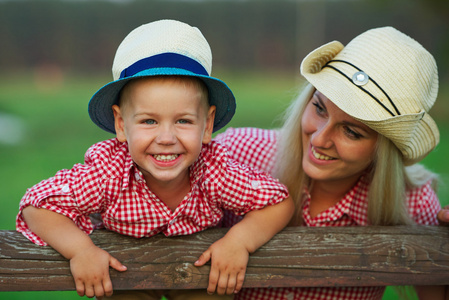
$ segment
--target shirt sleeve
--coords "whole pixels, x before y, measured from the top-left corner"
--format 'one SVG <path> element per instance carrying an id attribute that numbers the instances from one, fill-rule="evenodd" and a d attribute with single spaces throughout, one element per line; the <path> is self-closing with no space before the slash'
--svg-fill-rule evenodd
<path id="1" fill-rule="evenodd" d="M 279 131 L 247 127 L 249 128 L 229 128 L 224 132 L 217 135 L 214 140 L 224 146 L 227 150 L 229 158 L 237 162 L 262 171 L 270 173 L 274 170 L 278 132 Z M 224 227 L 231 227 L 242 219 L 241 218 L 242 210 L 231 208 L 231 210 L 225 209 L 221 225 Z"/>
<path id="2" fill-rule="evenodd" d="M 219 202 L 222 209 L 233 211 L 236 215 L 243 215 L 253 210 L 261 209 L 267 206 L 276 204 L 284 200 L 288 197 L 288 193 L 287 188 L 276 179 L 266 173 L 250 167 L 229 158 L 226 149 L 219 144 L 213 144 L 210 154 L 205 158 L 209 163 L 206 183 L 210 198 L 215 202 Z"/>
<path id="3" fill-rule="evenodd" d="M 99 168 L 94 166 L 92 159 L 90 156 L 92 149 L 87 151 L 85 158 L 85 164 L 76 164 L 71 170 L 61 170 L 56 173 L 54 177 L 44 180 L 27 190 L 20 203 L 19 210 L 16 220 L 16 229 L 33 242 L 39 245 L 47 245 L 44 241 L 29 229 L 23 218 L 22 213 L 23 209 L 29 205 L 39 208 L 43 208 L 63 215 L 71 219 L 82 230 L 88 234 L 92 233 L 93 227 L 88 215 L 92 213 L 100 212 L 101 208 L 100 198 L 102 193 L 100 181 L 102 177 Z"/>
<path id="4" fill-rule="evenodd" d="M 223 201 L 223 208 L 231 210 L 238 215 L 243 215 L 253 210 L 258 210 L 268 206 L 280 203 L 288 197 L 288 193 L 287 188 L 276 179 L 267 174 L 251 168 L 240 165 L 234 161 L 230 161 L 225 174 L 221 193 Z"/>
<path id="5" fill-rule="evenodd" d="M 409 208 L 409 212 L 415 222 L 420 225 L 438 225 L 437 214 L 441 209 L 441 205 L 435 192 L 431 186 L 431 181 L 428 181 L 425 185 L 411 189 L 412 190 L 407 191 L 407 197 Z"/>

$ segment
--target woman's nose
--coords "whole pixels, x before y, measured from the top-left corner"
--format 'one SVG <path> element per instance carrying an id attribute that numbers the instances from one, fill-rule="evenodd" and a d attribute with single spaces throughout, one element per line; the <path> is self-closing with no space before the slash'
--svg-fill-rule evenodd
<path id="1" fill-rule="evenodd" d="M 323 122 L 318 125 L 315 132 L 312 134 L 311 141 L 312 145 L 316 147 L 326 148 L 330 148 L 333 144 L 333 128 L 329 122 Z"/>

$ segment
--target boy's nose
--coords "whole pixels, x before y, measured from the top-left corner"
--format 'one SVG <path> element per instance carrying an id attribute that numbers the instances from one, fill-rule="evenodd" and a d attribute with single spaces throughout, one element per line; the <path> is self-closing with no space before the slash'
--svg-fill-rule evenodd
<path id="1" fill-rule="evenodd" d="M 156 138 L 156 142 L 159 144 L 166 145 L 170 145 L 176 143 L 176 135 L 173 128 L 170 126 L 165 126 L 161 127 L 157 137 Z"/>

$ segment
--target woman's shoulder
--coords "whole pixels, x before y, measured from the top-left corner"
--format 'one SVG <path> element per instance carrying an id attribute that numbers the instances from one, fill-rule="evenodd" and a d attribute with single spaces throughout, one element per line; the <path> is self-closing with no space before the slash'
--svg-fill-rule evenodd
<path id="1" fill-rule="evenodd" d="M 250 127 L 245 127 L 243 128 L 229 128 L 224 132 L 217 135 L 214 140 L 226 146 L 230 144 L 234 144 L 238 141 L 239 143 L 243 141 L 251 141 L 253 142 L 258 141 L 262 143 L 276 143 L 278 136 L 278 130 L 269 129 L 265 129 Z"/>
<path id="2" fill-rule="evenodd" d="M 416 223 L 423 225 L 434 225 L 438 224 L 436 217 L 437 213 L 441 208 L 436 192 L 433 188 L 432 183 L 433 179 L 429 179 L 428 181 L 420 185 L 407 188 L 406 193 L 408 208 L 410 214 Z"/>
<path id="3" fill-rule="evenodd" d="M 238 162 L 266 172 L 270 172 L 273 166 L 276 153 L 276 146 L 278 135 L 278 131 L 274 130 L 246 127 L 248 128 L 228 128 L 225 132 L 218 135 L 214 140 L 224 146 L 226 149 L 230 158 Z"/>

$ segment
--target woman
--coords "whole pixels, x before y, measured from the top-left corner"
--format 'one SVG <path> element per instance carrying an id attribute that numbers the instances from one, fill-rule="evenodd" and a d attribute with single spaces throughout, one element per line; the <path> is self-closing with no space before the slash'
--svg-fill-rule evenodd
<path id="1" fill-rule="evenodd" d="M 413 39 L 391 27 L 371 29 L 356 37 L 345 48 L 341 43 L 334 41 L 311 52 L 301 63 L 301 73 L 309 84 L 287 111 L 285 123 L 280 132 L 257 129 L 230 129 L 217 137 L 237 160 L 244 163 L 274 174 L 287 186 L 296 204 L 296 213 L 290 224 L 294 226 L 349 226 L 417 224 L 434 225 L 438 223 L 436 217 L 441 208 L 436 193 L 437 175 L 416 164 L 428 154 L 439 142 L 439 130 L 428 112 L 436 100 L 438 89 L 438 77 L 436 64 L 431 54 Z M 342 287 L 338 288 L 302 288 L 246 289 L 236 295 L 236 299 L 381 299 L 384 292 L 384 287 Z M 444 289 L 419 287 L 417 291 L 421 298 L 437 299 L 444 297 Z"/>

